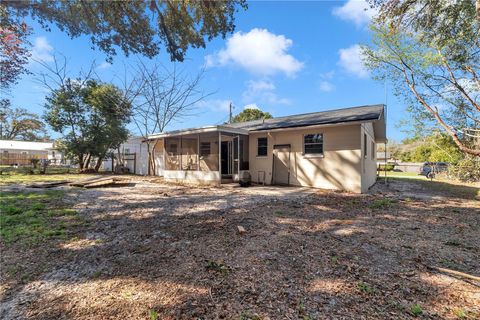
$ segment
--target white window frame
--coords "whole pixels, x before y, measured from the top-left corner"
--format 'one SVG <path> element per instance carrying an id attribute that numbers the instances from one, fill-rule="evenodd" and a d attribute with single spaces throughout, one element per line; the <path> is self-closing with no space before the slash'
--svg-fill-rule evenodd
<path id="1" fill-rule="evenodd" d="M 323 158 L 324 156 L 324 151 L 325 137 L 323 132 L 317 132 L 315 133 L 311 133 L 303 134 L 302 137 L 302 155 L 307 158 L 312 157 L 318 157 Z M 322 144 L 321 142 L 322 148 L 322 152 L 320 153 L 306 153 L 305 150 L 305 136 L 310 135 L 317 135 L 321 135 L 322 139 Z M 321 144 L 319 143 L 308 143 L 311 144 Z"/>
<path id="2" fill-rule="evenodd" d="M 268 148 L 269 144 L 268 137 L 257 137 L 256 156 L 258 158 L 264 158 L 268 157 Z M 265 147 L 266 149 L 266 154 L 264 155 L 259 155 L 259 139 L 266 139 L 267 143 Z"/>

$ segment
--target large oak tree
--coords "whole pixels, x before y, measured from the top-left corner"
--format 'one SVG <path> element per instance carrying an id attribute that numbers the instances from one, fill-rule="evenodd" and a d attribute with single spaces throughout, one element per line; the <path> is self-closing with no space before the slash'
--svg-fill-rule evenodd
<path id="1" fill-rule="evenodd" d="M 183 61 L 189 47 L 198 48 L 205 47 L 206 42 L 218 36 L 224 37 L 235 30 L 234 15 L 236 11 L 247 7 L 245 0 L 229 0 L 219 1 L 201 0 L 197 1 L 177 0 L 151 0 L 93 1 L 79 0 L 63 1 L 41 0 L 3 0 L 0 4 L 0 36 L 2 40 L 2 64 L 2 83 L 13 82 L 24 69 L 28 52 L 25 48 L 25 40 L 29 30 L 25 25 L 26 17 L 33 17 L 44 29 L 50 30 L 51 25 L 55 25 L 72 38 L 86 36 L 90 38 L 92 46 L 105 52 L 111 61 L 119 48 L 125 55 L 138 54 L 151 58 L 157 55 L 164 46 L 172 61 Z M 13 50 L 3 50 L 7 41 Z"/>

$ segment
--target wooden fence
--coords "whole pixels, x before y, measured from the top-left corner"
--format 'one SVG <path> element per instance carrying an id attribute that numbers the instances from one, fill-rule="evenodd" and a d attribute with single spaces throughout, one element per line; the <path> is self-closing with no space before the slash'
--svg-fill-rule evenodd
<path id="1" fill-rule="evenodd" d="M 0 165 L 6 165 L 11 166 L 15 165 L 20 166 L 31 166 L 32 164 L 32 159 L 48 159 L 48 155 L 47 153 L 43 154 L 29 154 L 9 153 L 0 153 Z"/>

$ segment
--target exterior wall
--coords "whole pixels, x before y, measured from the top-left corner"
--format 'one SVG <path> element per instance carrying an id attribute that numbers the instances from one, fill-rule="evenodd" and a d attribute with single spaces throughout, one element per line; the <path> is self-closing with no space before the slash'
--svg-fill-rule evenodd
<path id="1" fill-rule="evenodd" d="M 219 171 L 210 171 L 206 172 L 202 171 L 195 171 L 173 170 L 164 170 L 164 179 L 168 181 L 181 182 L 193 183 L 200 184 L 209 184 L 216 185 L 220 184 L 221 178 Z"/>
<path id="2" fill-rule="evenodd" d="M 164 139 L 158 139 L 155 144 L 154 147 L 155 175 L 158 176 L 163 176 L 164 168 Z M 144 149 L 145 149 L 143 158 L 142 159 L 143 174 L 147 175 L 148 173 L 148 147 L 145 143 L 144 145 Z"/>
<path id="3" fill-rule="evenodd" d="M 377 174 L 377 157 L 375 138 L 373 127 L 371 123 L 365 123 L 361 125 L 361 135 L 362 166 L 362 170 L 361 191 L 365 192 L 376 182 Z M 363 140 L 366 134 L 366 145 Z"/>
<path id="4" fill-rule="evenodd" d="M 346 190 L 360 193 L 362 191 L 361 180 L 361 147 L 359 138 L 361 130 L 360 125 L 345 125 L 341 126 L 321 127 L 314 129 L 306 129 L 275 131 L 268 133 L 250 133 L 249 149 L 250 167 L 250 172 L 253 182 L 262 183 L 261 177 L 265 172 L 265 184 L 272 184 L 273 145 L 278 144 L 291 144 L 290 177 L 290 185 L 309 186 L 320 188 Z M 303 155 L 303 135 L 323 133 L 323 156 Z M 258 137 L 268 137 L 268 151 L 266 157 L 257 157 L 257 141 Z"/>
<path id="5" fill-rule="evenodd" d="M 130 156 L 127 157 L 131 160 L 125 160 L 125 164 L 130 170 L 133 174 L 135 168 L 135 174 L 144 175 L 148 175 L 148 151 L 147 144 L 142 142 L 143 138 L 137 137 L 139 138 L 131 138 L 124 143 L 120 147 L 120 153 L 136 153 L 136 164 Z M 112 164 L 111 157 L 103 161 L 102 165 L 102 169 L 106 171 L 112 171 Z M 110 150 L 116 154 L 117 156 L 118 150 Z"/>

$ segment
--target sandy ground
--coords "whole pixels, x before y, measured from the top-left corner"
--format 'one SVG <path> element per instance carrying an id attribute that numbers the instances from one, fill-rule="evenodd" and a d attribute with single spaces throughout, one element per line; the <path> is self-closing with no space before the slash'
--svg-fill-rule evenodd
<path id="1" fill-rule="evenodd" d="M 67 241 L 53 241 L 29 248 L 1 244 L 3 270 L 20 267 L 29 277 L 13 277 L 2 271 L 0 319 L 293 319 L 405 319 L 417 317 L 427 319 L 480 318 L 480 282 L 432 269 L 439 266 L 480 277 L 480 209 L 478 201 L 452 197 L 448 191 L 434 194 L 412 182 L 392 182 L 388 188 L 378 184 L 368 196 L 302 188 L 250 187 L 197 188 L 139 181 L 135 186 L 84 190 L 72 188 L 64 200 L 86 220 L 76 231 L 76 237 Z M 240 233 L 237 226 L 245 227 L 246 233 Z"/>

